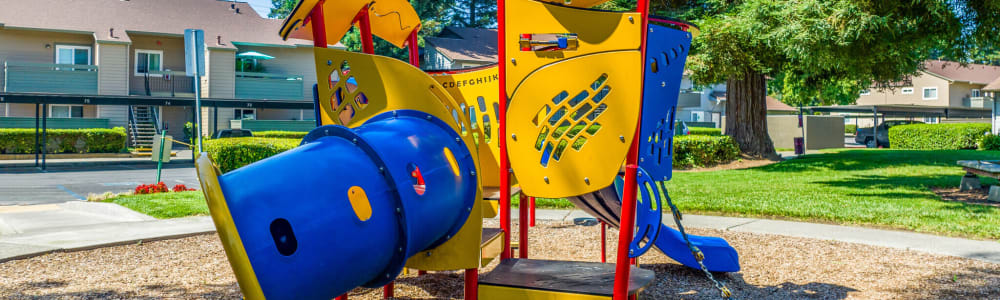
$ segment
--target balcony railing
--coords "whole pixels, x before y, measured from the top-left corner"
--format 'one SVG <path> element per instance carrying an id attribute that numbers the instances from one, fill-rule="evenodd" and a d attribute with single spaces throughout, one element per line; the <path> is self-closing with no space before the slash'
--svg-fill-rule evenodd
<path id="1" fill-rule="evenodd" d="M 302 76 L 294 75 L 263 73 L 241 72 L 237 72 L 235 80 L 235 96 L 239 99 L 262 99 L 285 100 L 304 100 L 303 93 L 303 81 Z"/>
<path id="2" fill-rule="evenodd" d="M 143 76 L 143 84 L 140 88 L 141 93 L 148 96 L 190 97 L 194 97 L 194 86 L 193 77 L 189 76 L 183 71 L 150 71 Z"/>
<path id="3" fill-rule="evenodd" d="M 992 98 L 988 97 L 965 97 L 963 100 L 963 106 L 967 107 L 976 108 L 992 108 L 993 102 Z"/>
<path id="4" fill-rule="evenodd" d="M 7 92 L 28 92 L 78 94 L 93 95 L 98 93 L 98 67 L 93 65 L 53 64 L 5 61 L 3 65 L 4 73 L 3 90 Z"/>

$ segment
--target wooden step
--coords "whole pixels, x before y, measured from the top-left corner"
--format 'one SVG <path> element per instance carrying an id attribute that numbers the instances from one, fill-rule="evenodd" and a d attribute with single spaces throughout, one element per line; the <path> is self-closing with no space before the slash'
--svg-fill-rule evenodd
<path id="1" fill-rule="evenodd" d="M 515 299 L 611 299 L 613 292 L 615 273 L 615 264 L 588 262 L 523 259 L 508 259 L 501 262 L 491 272 L 479 278 L 479 299 L 484 300 Z M 653 271 L 632 266 L 630 274 L 629 295 L 636 295 L 650 285 L 655 278 Z"/>
<path id="2" fill-rule="evenodd" d="M 503 249 L 503 231 L 499 228 L 482 228 L 481 241 L 481 265 L 485 266 L 491 262 L 494 259 L 499 256 Z"/>

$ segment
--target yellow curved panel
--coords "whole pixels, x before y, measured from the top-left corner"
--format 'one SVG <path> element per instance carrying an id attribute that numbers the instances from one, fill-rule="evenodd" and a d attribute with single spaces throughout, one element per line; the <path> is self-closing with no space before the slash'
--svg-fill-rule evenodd
<path id="1" fill-rule="evenodd" d="M 540 1 L 558 4 L 565 6 L 575 7 L 582 8 L 588 8 L 597 6 L 610 0 L 540 0 Z"/>
<path id="2" fill-rule="evenodd" d="M 466 72 L 449 74 L 443 73 L 430 75 L 459 103 L 461 110 L 470 121 L 470 127 L 479 152 L 480 163 L 483 169 L 481 180 L 483 185 L 492 187 L 499 186 L 498 170 L 499 166 L 499 143 L 497 139 L 499 127 L 498 118 L 499 103 L 498 98 L 499 79 L 498 66 Z"/>
<path id="3" fill-rule="evenodd" d="M 601 53 L 573 58 L 546 66 L 529 75 L 513 94 L 508 112 L 507 127 L 511 136 L 506 137 L 511 165 L 524 193 L 537 197 L 558 198 L 578 195 L 595 191 L 611 184 L 625 158 L 635 132 L 640 110 L 641 80 L 641 52 L 633 50 Z"/>
<path id="4" fill-rule="evenodd" d="M 311 25 L 304 23 L 316 5 L 322 2 L 327 38 L 328 42 L 332 44 L 340 40 L 352 26 L 355 17 L 367 3 L 371 5 L 368 11 L 370 19 L 372 34 L 381 38 L 399 47 L 404 47 L 411 32 L 419 29 L 421 22 L 418 15 L 407 0 L 332 0 L 328 1 L 312 0 L 301 0 L 291 14 L 285 20 L 279 34 L 285 39 L 292 38 L 307 40 L 313 40 Z"/>
<path id="5" fill-rule="evenodd" d="M 366 221 L 371 218 L 372 210 L 370 202 L 364 189 L 359 186 L 351 186 L 348 191 L 348 198 L 353 210 L 360 221 Z"/>
<path id="6" fill-rule="evenodd" d="M 507 42 L 505 48 L 508 57 L 505 62 L 507 75 L 506 89 L 509 96 L 528 74 L 545 65 L 566 59 L 594 53 L 621 50 L 638 50 L 641 39 L 641 23 L 640 14 L 636 13 L 607 12 L 559 6 L 530 0 L 506 0 L 506 8 L 507 13 L 505 37 Z M 577 34 L 578 44 L 577 50 L 547 51 L 521 51 L 518 42 L 521 34 L 565 34 Z M 635 68 L 632 72 L 641 72 L 641 68 Z"/>
<path id="7" fill-rule="evenodd" d="M 257 279 L 226 202 L 218 178 L 221 172 L 214 166 L 206 153 L 202 153 L 196 161 L 197 174 L 213 220 L 230 264 L 234 271 L 242 293 L 246 299 L 264 299 L 264 295 Z"/>

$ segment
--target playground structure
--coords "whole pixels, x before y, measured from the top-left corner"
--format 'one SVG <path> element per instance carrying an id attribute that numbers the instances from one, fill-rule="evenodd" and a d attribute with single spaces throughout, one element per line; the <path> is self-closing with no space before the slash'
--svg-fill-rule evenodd
<path id="1" fill-rule="evenodd" d="M 392 296 L 392 282 L 405 268 L 426 271 L 465 270 L 465 299 L 625 299 L 635 296 L 653 280 L 653 272 L 634 266 L 636 259 L 654 246 L 683 265 L 708 271 L 738 272 L 738 255 L 723 239 L 691 236 L 662 225 L 662 199 L 670 200 L 662 183 L 671 177 L 673 123 L 681 75 L 694 28 L 678 21 L 649 18 L 646 0 L 639 0 L 637 13 L 588 10 L 602 0 L 540 2 L 532 0 L 498 0 L 499 64 L 482 68 L 425 72 L 418 69 L 416 42 L 421 21 L 407 0 L 301 0 L 284 24 L 280 36 L 314 40 L 318 79 L 315 96 L 318 127 L 305 136 L 300 147 L 221 175 L 204 153 L 196 162 L 211 214 L 242 291 L 247 298 L 347 298 L 345 293 L 356 287 L 384 288 L 386 297 Z M 606 224 L 620 228 L 616 264 L 528 260 L 528 196 L 566 198 Z M 355 23 L 360 30 L 363 54 L 327 48 L 331 41 L 338 41 Z M 410 62 L 374 55 L 373 35 L 409 50 Z M 519 187 L 521 202 L 517 259 L 512 252 L 510 198 Z M 499 267 L 479 278 L 478 270 L 499 256 Z M 500 229 L 483 228 L 483 218 L 500 217 Z"/>

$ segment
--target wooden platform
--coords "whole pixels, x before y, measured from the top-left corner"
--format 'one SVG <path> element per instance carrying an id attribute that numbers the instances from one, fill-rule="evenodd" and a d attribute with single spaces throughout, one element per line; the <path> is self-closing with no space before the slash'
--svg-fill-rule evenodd
<path id="1" fill-rule="evenodd" d="M 499 299 L 610 299 L 612 295 L 615 275 L 615 265 L 604 263 L 523 259 L 510 259 L 502 261 L 493 271 L 479 278 L 479 298 L 484 300 Z M 632 266 L 631 273 L 629 295 L 637 294 L 647 287 L 655 278 L 655 272 Z"/>
<path id="2" fill-rule="evenodd" d="M 494 259 L 499 256 L 503 249 L 503 233 L 501 229 L 497 228 L 482 228 L 481 249 L 481 266 L 485 266 L 491 262 Z"/>

